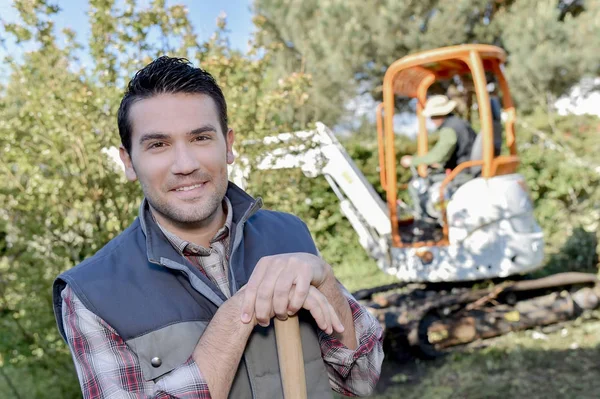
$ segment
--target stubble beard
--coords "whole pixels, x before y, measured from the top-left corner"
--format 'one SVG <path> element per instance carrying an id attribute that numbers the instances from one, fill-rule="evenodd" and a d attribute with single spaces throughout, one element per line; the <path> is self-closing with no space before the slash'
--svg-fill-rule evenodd
<path id="1" fill-rule="evenodd" d="M 168 201 L 167 198 L 162 198 L 158 195 L 144 183 L 140 182 L 144 194 L 148 202 L 151 207 L 173 223 L 181 225 L 201 225 L 211 220 L 216 213 L 220 205 L 221 207 L 227 188 L 227 181 L 224 183 L 215 184 L 213 179 L 205 184 L 213 184 L 216 190 L 205 195 L 198 199 L 189 201 L 188 205 L 184 207 L 178 206 Z"/>

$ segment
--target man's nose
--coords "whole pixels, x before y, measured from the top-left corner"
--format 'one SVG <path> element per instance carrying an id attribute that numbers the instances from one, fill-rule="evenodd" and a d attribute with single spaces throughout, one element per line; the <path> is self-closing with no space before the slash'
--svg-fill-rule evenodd
<path id="1" fill-rule="evenodd" d="M 173 174 L 190 174 L 197 170 L 200 165 L 199 160 L 197 156 L 194 151 L 186 146 L 177 146 L 174 152 L 174 157 L 172 165 L 171 170 Z"/>

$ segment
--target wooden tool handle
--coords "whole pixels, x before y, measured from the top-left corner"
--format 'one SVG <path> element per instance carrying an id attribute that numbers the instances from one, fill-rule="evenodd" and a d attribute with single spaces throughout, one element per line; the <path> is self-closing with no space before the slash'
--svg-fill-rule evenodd
<path id="1" fill-rule="evenodd" d="M 284 321 L 275 318 L 274 322 L 279 363 L 282 381 L 284 396 L 285 399 L 307 399 L 305 373 L 299 323 L 297 316 L 293 316 Z"/>

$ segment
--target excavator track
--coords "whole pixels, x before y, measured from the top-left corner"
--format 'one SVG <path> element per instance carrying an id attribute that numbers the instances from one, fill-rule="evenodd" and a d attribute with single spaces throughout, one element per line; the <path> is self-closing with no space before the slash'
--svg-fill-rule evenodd
<path id="1" fill-rule="evenodd" d="M 385 330 L 387 347 L 398 357 L 404 357 L 404 353 L 397 353 L 403 348 L 422 358 L 434 358 L 443 354 L 451 347 L 539 326 L 544 326 L 576 318 L 586 310 L 597 308 L 600 304 L 600 286 L 598 278 L 595 274 L 568 272 L 537 279 L 517 281 L 504 281 L 489 288 L 457 287 L 451 288 L 399 283 L 356 292 L 356 296 L 380 322 Z"/>

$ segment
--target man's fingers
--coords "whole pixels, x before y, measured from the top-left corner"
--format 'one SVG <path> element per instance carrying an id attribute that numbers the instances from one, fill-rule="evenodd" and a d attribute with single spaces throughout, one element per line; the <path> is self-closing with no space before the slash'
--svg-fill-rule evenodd
<path id="1" fill-rule="evenodd" d="M 245 286 L 245 292 L 242 309 L 241 319 L 243 323 L 249 323 L 253 318 L 255 311 L 256 298 L 259 286 L 266 272 L 266 265 L 262 258 L 257 264 L 248 282 Z"/>
<path id="2" fill-rule="evenodd" d="M 343 327 L 337 315 L 325 296 L 316 287 L 311 285 L 314 275 L 315 265 L 309 267 L 311 263 L 300 256 L 275 256 L 265 257 L 260 260 L 246 285 L 241 310 L 241 320 L 245 323 L 249 323 L 255 318 L 257 323 L 262 326 L 268 326 L 272 317 L 276 316 L 281 319 L 286 319 L 288 315 L 296 314 L 303 307 L 309 310 L 320 328 L 330 334 L 334 331 L 343 332 Z M 321 274 L 316 274 L 317 281 Z"/>
<path id="3" fill-rule="evenodd" d="M 294 286 L 293 290 L 288 306 L 288 315 L 296 314 L 303 306 L 309 294 L 309 290 L 311 287 L 310 282 L 306 279 L 297 279 Z"/>
<path id="4" fill-rule="evenodd" d="M 324 311 L 316 297 L 312 293 L 308 295 L 303 307 L 309 311 L 316 322 L 319 328 L 324 331 L 327 331 L 328 325 L 325 316 Z"/>
<path id="5" fill-rule="evenodd" d="M 256 318 L 258 322 L 258 324 L 264 327 L 268 326 L 273 315 L 273 298 L 276 284 L 280 275 L 282 268 L 273 267 L 269 267 L 268 272 L 263 275 L 263 278 L 259 286 L 256 298 L 255 309 Z"/>
<path id="6" fill-rule="evenodd" d="M 331 317 L 333 330 L 337 332 L 338 333 L 343 333 L 345 329 L 339 317 L 335 311 L 332 305 L 328 302 L 327 305 L 328 305 Z"/>
<path id="7" fill-rule="evenodd" d="M 327 326 L 324 331 L 329 334 L 333 334 L 332 317 L 331 313 L 332 308 L 329 303 L 325 296 L 319 291 L 315 289 L 316 292 L 315 295 L 324 315 Z"/>
<path id="8" fill-rule="evenodd" d="M 275 316 L 282 320 L 288 319 L 288 306 L 291 294 L 294 289 L 293 284 L 296 275 L 287 268 L 280 273 L 276 282 L 275 285 L 273 297 L 273 309 Z"/>
<path id="9" fill-rule="evenodd" d="M 319 290 L 312 286 L 310 288 L 310 292 L 305 302 L 303 307 L 309 311 L 317 323 L 320 329 L 328 334 L 332 334 L 334 331 L 338 333 L 343 333 L 345 329 L 338 315 L 333 307 L 326 298 Z"/>
<path id="10" fill-rule="evenodd" d="M 312 286 L 311 285 L 309 294 L 303 307 L 309 311 L 317 323 L 320 329 L 329 334 L 333 333 L 332 320 L 332 314 L 333 309 L 330 305 L 326 298 L 319 290 Z"/>

